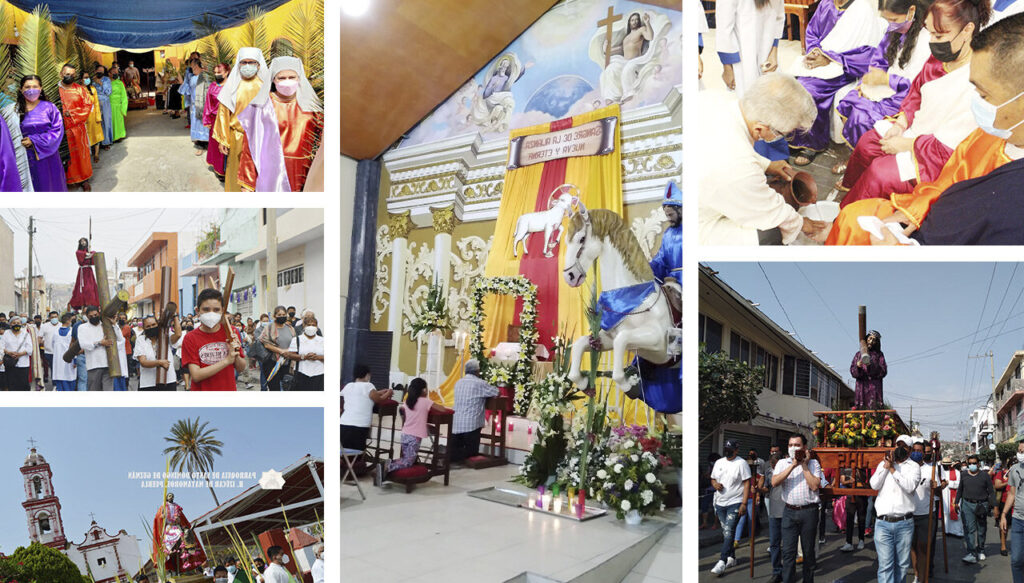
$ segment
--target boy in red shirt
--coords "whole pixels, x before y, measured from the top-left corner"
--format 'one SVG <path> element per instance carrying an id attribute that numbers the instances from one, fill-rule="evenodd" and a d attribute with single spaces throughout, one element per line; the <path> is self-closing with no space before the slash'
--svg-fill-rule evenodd
<path id="1" fill-rule="evenodd" d="M 219 290 L 207 288 L 200 292 L 197 302 L 200 326 L 187 333 L 183 341 L 181 360 L 183 365 L 187 367 L 192 380 L 191 391 L 229 391 L 238 390 L 234 372 L 243 372 L 247 365 L 243 351 L 237 336 L 231 330 L 225 330 L 222 324 L 223 297 Z"/>

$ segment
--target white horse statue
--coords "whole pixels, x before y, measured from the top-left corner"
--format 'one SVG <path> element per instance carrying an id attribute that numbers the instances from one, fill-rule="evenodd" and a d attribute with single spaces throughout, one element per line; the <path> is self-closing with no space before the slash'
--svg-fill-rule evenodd
<path id="1" fill-rule="evenodd" d="M 600 351 L 613 350 L 612 379 L 622 392 L 628 392 L 639 380 L 635 377 L 627 378 L 623 362 L 627 351 L 633 350 L 643 359 L 655 365 L 665 364 L 674 358 L 668 353 L 669 335 L 675 327 L 668 297 L 659 285 L 636 237 L 620 216 L 610 210 L 600 209 L 589 211 L 579 202 L 579 210 L 570 217 L 563 276 L 570 287 L 579 287 L 585 282 L 587 273 L 596 261 L 600 260 L 601 300 L 626 297 L 633 299 L 622 311 L 613 311 L 603 305 L 602 328 L 599 337 Z M 569 378 L 580 389 L 586 389 L 588 378 L 580 371 L 582 355 L 591 347 L 591 335 L 583 335 L 573 343 Z"/>
<path id="2" fill-rule="evenodd" d="M 530 234 L 543 232 L 545 238 L 544 257 L 553 257 L 553 250 L 557 248 L 560 242 L 563 230 L 562 223 L 563 218 L 569 215 L 574 205 L 578 202 L 579 190 L 572 184 L 563 184 L 552 191 L 548 201 L 548 210 L 523 214 L 518 218 L 513 238 L 513 256 L 517 257 L 517 247 L 522 241 L 524 255 L 528 255 L 527 240 Z M 552 242 L 551 235 L 557 231 L 557 235 Z"/>

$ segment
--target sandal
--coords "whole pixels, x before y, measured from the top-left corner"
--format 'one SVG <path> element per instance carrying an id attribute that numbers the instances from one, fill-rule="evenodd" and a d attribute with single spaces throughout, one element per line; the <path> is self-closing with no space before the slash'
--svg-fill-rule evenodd
<path id="1" fill-rule="evenodd" d="M 847 161 L 843 161 L 841 162 L 837 162 L 832 168 L 832 173 L 836 175 L 842 175 L 846 173 L 847 167 Z"/>
<path id="2" fill-rule="evenodd" d="M 815 159 L 818 153 L 812 150 L 804 148 L 797 151 L 793 164 L 797 166 L 807 166 Z"/>
<path id="3" fill-rule="evenodd" d="M 840 192 L 845 193 L 850 191 L 850 188 L 847 188 L 843 185 L 844 179 L 840 178 L 834 185 L 835 189 Z"/>

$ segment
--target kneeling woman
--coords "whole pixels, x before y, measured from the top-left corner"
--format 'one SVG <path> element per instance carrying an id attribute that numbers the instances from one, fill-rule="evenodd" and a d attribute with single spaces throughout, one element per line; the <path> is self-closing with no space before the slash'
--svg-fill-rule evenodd
<path id="1" fill-rule="evenodd" d="M 421 442 L 427 435 L 427 419 L 431 411 L 446 412 L 446 408 L 433 402 L 426 396 L 427 384 L 422 378 L 416 377 L 409 384 L 405 402 L 400 407 L 404 414 L 404 421 L 401 440 L 401 457 L 397 460 L 389 460 L 376 465 L 375 484 L 379 486 L 390 472 L 410 467 L 415 463 Z"/>
<path id="2" fill-rule="evenodd" d="M 39 192 L 67 191 L 67 184 L 59 150 L 64 134 L 64 126 L 62 114 L 56 106 L 48 100 L 42 89 L 40 76 L 35 75 L 26 75 L 21 79 L 20 92 L 17 98 L 17 110 L 21 119 L 22 145 L 26 148 L 34 190 Z"/>
<path id="3" fill-rule="evenodd" d="M 304 319 L 303 334 L 292 339 L 288 349 L 288 358 L 297 361 L 297 368 L 292 390 L 301 391 L 322 391 L 324 387 L 324 374 L 325 370 L 324 361 L 324 338 L 317 335 L 318 327 L 317 319 L 311 315 L 307 315 Z"/>

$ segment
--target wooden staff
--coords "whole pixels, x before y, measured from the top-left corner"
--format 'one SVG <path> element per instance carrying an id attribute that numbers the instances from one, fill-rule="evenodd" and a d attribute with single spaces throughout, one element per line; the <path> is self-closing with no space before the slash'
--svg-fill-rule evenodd
<path id="1" fill-rule="evenodd" d="M 221 323 L 225 330 L 226 340 L 230 344 L 237 339 L 228 319 L 228 306 L 229 298 L 233 285 L 235 273 L 232 268 L 228 268 L 224 283 L 222 294 L 222 318 Z"/>
<path id="2" fill-rule="evenodd" d="M 749 537 L 750 565 L 750 578 L 754 578 L 755 543 L 756 520 L 759 498 L 759 492 L 756 486 L 754 486 L 752 511 L 749 516 L 749 525 L 750 530 Z M 757 475 L 755 467 L 754 475 L 755 479 Z"/>
<path id="3" fill-rule="evenodd" d="M 870 362 L 870 358 L 866 341 L 867 330 L 866 321 L 866 306 L 859 306 L 858 311 L 858 324 L 860 348 L 860 357 L 861 363 L 866 365 Z"/>
<path id="4" fill-rule="evenodd" d="M 929 512 L 928 529 L 926 534 L 927 540 L 923 582 L 926 583 L 929 581 L 932 546 L 932 534 L 934 526 L 935 497 L 934 484 L 937 466 L 940 459 L 939 444 L 937 432 L 932 432 L 931 436 L 932 456 L 931 481 L 929 485 L 930 498 L 929 499 Z"/>
<path id="5" fill-rule="evenodd" d="M 156 350 L 156 356 L 158 360 L 168 360 L 169 344 L 168 330 L 177 312 L 177 305 L 170 301 L 172 292 L 172 267 L 164 265 L 161 269 L 160 298 L 160 305 L 163 306 L 161 314 L 157 317 L 158 331 Z M 161 366 L 156 366 L 156 384 L 161 385 L 166 384 L 167 370 Z"/>
<path id="6" fill-rule="evenodd" d="M 97 294 L 101 311 L 110 303 L 109 283 L 104 256 L 104 252 L 93 252 L 93 263 L 98 290 Z M 115 332 L 112 324 L 101 315 L 101 324 L 105 339 L 110 341 L 111 345 L 106 347 L 106 351 L 108 363 L 108 372 L 111 378 L 122 377 L 121 373 Z"/>

